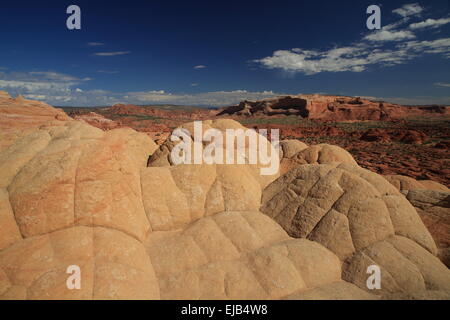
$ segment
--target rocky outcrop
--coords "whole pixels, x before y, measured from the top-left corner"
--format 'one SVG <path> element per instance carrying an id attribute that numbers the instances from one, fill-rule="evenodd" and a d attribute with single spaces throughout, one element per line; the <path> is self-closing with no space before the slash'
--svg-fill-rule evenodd
<path id="1" fill-rule="evenodd" d="M 287 96 L 274 99 L 267 99 L 260 101 L 243 101 L 237 106 L 232 106 L 219 111 L 218 116 L 227 114 L 230 115 L 234 114 L 250 116 L 255 114 L 274 115 L 297 115 L 305 118 L 309 116 L 309 112 L 307 108 L 308 101 L 304 98 Z"/>
<path id="2" fill-rule="evenodd" d="M 438 247 L 438 257 L 450 268 L 450 190 L 445 186 L 434 181 L 428 180 L 416 180 L 409 177 L 398 175 L 384 176 L 389 182 L 405 195 L 407 199 L 416 209 L 422 220 L 433 237 Z"/>
<path id="3" fill-rule="evenodd" d="M 384 275 L 382 289 L 377 291 L 378 294 L 409 293 L 427 290 L 436 290 L 446 292 L 450 289 L 450 271 L 436 258 L 437 248 L 433 239 L 414 208 L 388 181 L 376 174 L 352 164 L 303 165 L 290 171 L 276 180 L 263 191 L 261 211 L 276 221 L 294 238 L 306 238 L 320 243 L 336 254 L 343 263 L 342 278 L 366 290 L 366 270 L 371 265 L 378 265 Z"/>
<path id="4" fill-rule="evenodd" d="M 76 121 L 70 121 L 61 126 L 41 128 L 2 154 L 2 189 L 0 220 L 7 232 L 2 232 L 0 239 L 0 299 L 157 299 L 294 298 L 298 295 L 321 298 L 372 298 L 357 287 L 342 281 L 340 260 L 331 252 L 316 242 L 290 238 L 280 226 L 257 210 L 260 203 L 261 185 L 246 168 L 208 165 L 195 166 L 145 167 L 147 157 L 156 147 L 147 136 L 128 129 L 117 129 L 105 132 Z M 78 265 L 82 271 L 82 290 L 67 290 L 67 267 L 71 265 Z M 338 291 L 345 291 L 345 295 L 336 297 Z"/>
<path id="5" fill-rule="evenodd" d="M 236 121 L 228 119 L 219 119 L 215 120 L 207 120 L 202 122 L 202 133 L 199 139 L 201 145 L 206 146 L 215 142 L 204 139 L 203 133 L 210 129 L 219 131 L 223 136 L 221 163 L 226 163 L 226 150 L 227 142 L 231 144 L 235 153 L 233 158 L 235 163 L 237 163 L 238 137 L 232 136 L 230 141 L 227 141 L 226 134 L 226 129 L 241 130 L 239 136 L 244 138 L 243 143 L 244 149 L 243 160 L 248 166 L 238 165 L 235 167 L 242 167 L 249 172 L 258 180 L 263 188 L 279 176 L 279 172 L 269 175 L 261 175 L 261 169 L 269 165 L 261 162 L 258 158 L 255 164 L 249 164 L 250 139 L 244 135 L 247 133 L 254 130 L 246 128 Z M 174 165 L 171 155 L 173 149 L 179 142 L 174 142 L 168 139 L 149 157 L 148 164 L 149 167 L 162 167 Z M 177 128 L 183 130 L 191 143 L 192 149 L 191 154 L 194 155 L 194 137 L 195 131 L 194 126 L 194 122 L 189 122 Z M 265 154 L 272 155 L 271 143 L 262 135 L 256 134 L 258 145 L 254 150 L 259 154 L 259 143 L 266 146 Z M 279 162 L 279 154 L 273 154 L 275 161 Z M 273 152 L 279 150 L 279 146 L 273 146 Z"/>
<path id="6" fill-rule="evenodd" d="M 450 192 L 450 189 L 443 185 L 434 181 L 430 180 L 417 180 L 410 177 L 399 175 L 384 175 L 385 179 L 391 183 L 398 190 L 402 192 L 413 190 L 433 190 L 437 191 Z"/>
<path id="7" fill-rule="evenodd" d="M 228 211 L 204 218 L 177 232 L 171 233 L 171 237 L 164 237 L 154 233 L 150 235 L 147 248 L 160 284 L 161 298 L 166 299 L 260 299 L 301 298 L 304 294 L 314 298 L 357 299 L 374 298 L 356 287 L 341 280 L 341 268 L 339 259 L 331 252 L 316 242 L 303 239 L 292 239 L 271 219 L 258 212 L 232 212 Z M 340 288 L 346 295 L 339 297 L 333 293 Z"/>
<path id="8" fill-rule="evenodd" d="M 0 151 L 4 149 L 20 138 L 27 135 L 35 129 L 43 125 L 52 125 L 56 126 L 64 124 L 65 121 L 70 121 L 71 119 L 62 110 L 54 108 L 42 102 L 31 100 L 27 100 L 20 96 L 12 99 L 5 91 L 0 91 Z"/>
<path id="9" fill-rule="evenodd" d="M 450 268 L 450 192 L 431 190 L 408 190 L 410 191 L 405 191 L 406 197 L 410 203 L 414 206 L 433 237 L 438 247 L 438 257 Z"/>
<path id="10" fill-rule="evenodd" d="M 383 102 L 377 102 L 357 97 L 330 96 L 316 95 L 302 95 L 284 96 L 256 101 L 243 101 L 238 105 L 219 109 L 218 116 L 227 115 L 249 116 L 260 115 L 295 115 L 304 118 L 339 121 L 354 120 L 378 120 L 399 119 L 406 116 L 419 115 L 437 115 L 450 114 L 449 108 L 436 106 L 428 107 L 424 106 L 420 107 L 409 107 Z"/>
<path id="11" fill-rule="evenodd" d="M 303 148 L 303 144 L 298 150 L 301 150 L 292 155 L 292 151 L 285 152 L 281 158 L 280 169 L 280 174 L 284 174 L 294 168 L 307 164 L 323 164 L 342 163 L 357 164 L 349 152 L 337 146 L 325 144 L 319 144 L 308 147 Z M 279 143 L 283 146 L 283 142 Z"/>
<path id="12" fill-rule="evenodd" d="M 308 148 L 308 145 L 298 140 L 294 139 L 290 140 L 284 140 L 280 142 L 280 159 L 285 158 L 289 159 L 291 158 L 299 152 L 304 150 Z"/>

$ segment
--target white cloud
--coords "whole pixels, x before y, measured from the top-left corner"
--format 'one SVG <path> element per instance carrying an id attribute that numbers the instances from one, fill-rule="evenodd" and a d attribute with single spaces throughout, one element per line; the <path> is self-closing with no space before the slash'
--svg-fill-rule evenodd
<path id="1" fill-rule="evenodd" d="M 450 58 L 450 39 L 446 38 L 424 41 L 416 40 L 415 34 L 410 30 L 400 29 L 411 17 L 419 15 L 424 9 L 418 4 L 407 4 L 393 12 L 403 17 L 398 21 L 385 26 L 382 30 L 371 32 L 358 41 L 350 45 L 324 50 L 315 50 L 296 48 L 289 50 L 277 50 L 270 56 L 252 61 L 268 69 L 279 69 L 291 74 L 299 72 L 308 75 L 324 72 L 341 72 L 345 71 L 356 72 L 362 72 L 372 65 L 387 66 L 402 64 L 426 54 L 440 54 L 446 58 Z M 429 19 L 424 22 L 410 25 L 416 30 L 426 26 L 436 26 L 443 25 L 446 20 L 442 19 L 437 20 Z"/>
<path id="2" fill-rule="evenodd" d="M 417 3 L 412 3 L 410 4 L 406 4 L 404 5 L 400 8 L 393 10 L 392 12 L 399 15 L 404 18 L 419 15 L 424 9 Z"/>
<path id="3" fill-rule="evenodd" d="M 192 68 L 197 69 L 203 69 L 207 67 L 204 65 L 197 65 Z"/>
<path id="4" fill-rule="evenodd" d="M 442 25 L 444 25 L 450 23 L 450 18 L 442 18 L 440 19 L 428 19 L 424 21 L 416 23 L 410 24 L 410 28 L 413 29 L 432 28 L 436 28 Z"/>
<path id="5" fill-rule="evenodd" d="M 191 86 L 195 87 L 198 86 L 198 83 L 191 83 Z"/>
<path id="6" fill-rule="evenodd" d="M 403 43 L 398 45 L 398 48 L 418 53 L 440 54 L 444 54 L 448 56 L 450 52 L 450 38 L 443 38 L 429 41 L 411 41 Z"/>
<path id="7" fill-rule="evenodd" d="M 130 51 L 118 51 L 114 52 L 98 52 L 93 54 L 93 55 L 98 56 L 111 56 L 124 55 L 129 54 L 132 52 Z"/>
<path id="8" fill-rule="evenodd" d="M 102 46 L 106 44 L 99 42 L 98 42 L 88 42 L 87 45 L 90 46 Z"/>
<path id="9" fill-rule="evenodd" d="M 10 89 L 20 89 L 28 91 L 47 90 L 51 90 L 53 89 L 58 90 L 63 89 L 68 87 L 67 84 L 62 84 L 47 82 L 20 81 L 14 80 L 1 80 L 0 78 L 0 88 L 3 88 L 7 90 Z"/>
<path id="10" fill-rule="evenodd" d="M 38 99 L 44 97 L 52 97 L 52 98 L 64 96 L 72 92 L 71 88 L 90 80 L 90 78 L 86 78 L 82 79 L 69 75 L 51 71 L 34 71 L 32 72 L 20 72 L 0 73 L 0 88 L 7 91 L 12 94 L 22 94 L 28 96 L 33 96 L 33 98 Z"/>
<path id="11" fill-rule="evenodd" d="M 446 83 L 438 82 L 439 83 L 435 83 L 434 85 L 440 87 L 450 87 L 450 83 Z"/>
<path id="12" fill-rule="evenodd" d="M 399 31 L 379 30 L 381 31 L 374 32 L 364 37 L 365 40 L 374 41 L 398 41 L 410 39 L 414 39 L 415 35 L 410 31 L 404 30 Z"/>

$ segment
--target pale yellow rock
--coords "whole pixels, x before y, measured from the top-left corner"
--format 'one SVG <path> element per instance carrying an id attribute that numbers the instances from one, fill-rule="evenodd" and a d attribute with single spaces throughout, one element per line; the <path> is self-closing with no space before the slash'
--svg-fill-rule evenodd
<path id="1" fill-rule="evenodd" d="M 450 189 L 444 185 L 434 181 L 430 180 L 421 180 L 419 181 L 422 186 L 424 186 L 425 189 L 429 190 L 442 191 L 446 192 L 450 192 Z"/>
<path id="2" fill-rule="evenodd" d="M 341 299 L 408 298 L 423 299 L 444 298 L 449 291 L 449 272 L 435 256 L 434 243 L 408 201 L 384 178 L 356 166 L 335 148 L 324 146 L 314 148 L 304 155 L 310 161 L 321 163 L 329 160 L 333 165 L 303 165 L 275 181 L 278 175 L 261 177 L 258 165 L 171 165 L 166 155 L 171 147 L 167 145 L 146 164 L 157 147 L 148 136 L 126 128 L 104 131 L 68 117 L 61 111 L 40 102 L 0 95 L 0 148 L 0 299 L 325 299 Z M 367 265 L 380 264 L 383 290 L 379 292 L 366 291 Z M 81 271 L 81 290 L 70 290 L 67 286 L 68 266 L 78 266 Z M 202 122 L 205 129 L 215 128 L 223 132 L 228 128 L 243 129 L 233 119 Z M 411 200 L 426 205 L 437 199 L 434 195 L 411 195 Z M 282 226 L 292 235 L 309 239 L 290 238 Z M 261 199 L 266 214 L 260 213 Z"/>
<path id="3" fill-rule="evenodd" d="M 14 287 L 25 287 L 28 299 L 134 299 L 152 299 L 159 298 L 159 290 L 151 262 L 146 254 L 142 243 L 119 231 L 101 228 L 81 227 L 73 227 L 44 235 L 26 239 L 0 252 L 0 268 L 8 277 L 10 284 L 6 284 L 7 290 Z M 66 284 L 68 277 L 67 268 L 72 265 L 78 265 L 81 270 L 81 290 L 69 290 Z M 11 292 L 7 293 L 10 298 L 22 299 L 19 291 L 14 298 Z M 4 289 L 5 285 L 0 285 L 0 293 Z"/>
<path id="4" fill-rule="evenodd" d="M 386 175 L 385 178 L 387 180 L 393 185 L 400 191 L 413 190 L 432 190 L 439 191 L 450 192 L 450 190 L 445 186 L 441 184 L 431 180 L 416 180 L 410 177 L 399 175 Z"/>
<path id="5" fill-rule="evenodd" d="M 239 122 L 229 119 L 219 119 L 200 121 L 202 132 L 199 134 L 204 134 L 207 130 L 212 129 L 216 130 L 221 133 L 223 138 L 222 143 L 222 151 L 221 164 L 227 164 L 226 149 L 228 148 L 234 151 L 233 163 L 227 165 L 236 167 L 237 161 L 238 140 L 242 138 L 244 149 L 243 148 L 244 164 L 238 164 L 241 166 L 245 166 L 247 171 L 251 171 L 263 188 L 265 187 L 279 176 L 279 169 L 271 174 L 261 175 L 261 168 L 267 168 L 270 164 L 261 162 L 261 158 L 259 154 L 265 151 L 265 155 L 274 157 L 273 162 L 279 162 L 278 145 L 273 146 L 275 153 L 272 155 L 271 143 L 263 135 L 255 134 L 256 139 L 252 140 L 257 144 L 253 150 L 258 154 L 255 164 L 250 164 L 249 154 L 250 150 L 250 139 L 247 135 L 254 131 L 243 126 Z M 180 142 L 170 140 L 170 137 L 153 153 L 148 162 L 149 167 L 171 166 L 175 164 L 171 156 L 172 149 Z M 194 141 L 195 129 L 194 121 L 183 125 L 176 129 L 185 130 L 186 135 L 190 138 L 191 145 L 192 165 L 194 162 Z M 203 147 L 210 145 L 213 141 L 206 140 L 200 135 L 198 139 Z M 239 138 L 233 135 L 229 137 L 232 139 L 227 139 L 227 129 L 234 129 Z M 266 150 L 260 149 L 260 144 L 264 146 Z M 204 158 L 201 159 L 203 164 Z"/>
<path id="6" fill-rule="evenodd" d="M 421 291 L 412 293 L 398 293 L 390 294 L 383 296 L 384 301 L 385 300 L 450 300 L 450 292 L 446 291 L 425 290 Z"/>
<path id="7" fill-rule="evenodd" d="M 407 199 L 416 209 L 421 218 L 433 237 L 438 247 L 438 257 L 450 268 L 450 192 L 431 190 L 408 190 L 403 192 Z"/>
<path id="8" fill-rule="evenodd" d="M 325 144 L 317 144 L 309 147 L 299 152 L 292 157 L 296 162 L 303 164 L 312 164 L 343 163 L 356 164 L 356 162 L 350 154 L 345 150 L 337 146 Z"/>
<path id="9" fill-rule="evenodd" d="M 332 251 L 342 260 L 344 260 L 350 256 L 355 250 L 353 243 L 349 225 L 349 221 L 346 215 L 340 213 L 332 209 L 318 224 L 313 230 L 309 236 L 309 239 L 321 243 Z"/>
<path id="10" fill-rule="evenodd" d="M 354 285 L 343 281 L 335 282 L 316 288 L 302 291 L 289 295 L 283 299 L 290 300 L 376 300 L 377 296 L 366 292 Z"/>
<path id="11" fill-rule="evenodd" d="M 392 236 L 384 240 L 376 243 L 362 250 L 345 262 L 343 276 L 344 280 L 354 283 L 363 289 L 368 290 L 366 284 L 367 275 L 366 270 L 371 265 L 376 265 L 380 267 L 382 276 L 381 289 L 376 291 L 380 294 L 385 294 L 401 293 L 414 295 L 417 292 L 422 292 L 426 290 L 435 290 L 449 292 L 450 280 L 450 270 L 436 257 L 415 242 L 407 238 L 399 236 Z"/>
<path id="12" fill-rule="evenodd" d="M 261 187 L 253 171 L 246 166 L 238 165 L 234 166 L 226 165 L 208 165 L 181 165 L 166 167 L 151 167 L 142 169 L 141 176 L 141 181 L 144 207 L 153 230 L 158 231 L 164 231 L 176 229 L 203 217 L 224 211 L 250 211 L 259 209 L 261 196 Z"/>
<path id="13" fill-rule="evenodd" d="M 140 169 L 145 166 L 148 156 L 156 149 L 156 145 L 147 135 L 138 133 L 130 129 L 117 129 L 105 132 L 85 124 L 73 121 L 64 126 L 47 128 L 48 132 L 44 130 L 37 131 L 35 135 L 28 136 L 0 154 L 8 158 L 4 171 L 15 175 L 8 187 L 10 202 L 22 234 L 27 237 L 42 234 L 75 225 L 101 225 L 118 229 L 143 239 L 150 227 L 141 200 Z M 22 157 L 18 148 L 22 148 L 26 153 Z M 31 143 L 34 149 L 27 147 Z M 13 157 L 18 157 L 18 161 Z"/>
<path id="14" fill-rule="evenodd" d="M 354 165 L 353 164 L 303 165 L 288 172 L 269 185 L 263 192 L 261 211 L 274 219 L 293 237 L 306 238 L 319 242 L 332 251 L 344 262 L 343 271 L 343 279 L 356 285 L 362 289 L 377 295 L 392 294 L 397 292 L 410 293 L 432 290 L 448 291 L 450 272 L 438 259 L 436 246 L 429 232 L 425 227 L 415 209 L 397 189 L 379 175 Z M 367 268 L 372 265 L 380 266 L 382 276 L 382 290 L 370 291 L 366 287 Z"/>
<path id="15" fill-rule="evenodd" d="M 22 236 L 16 222 L 14 214 L 10 205 L 8 193 L 5 189 L 0 189 L 0 224 L 1 228 L 0 237 L 0 250 L 5 248 L 22 239 Z"/>
<path id="16" fill-rule="evenodd" d="M 385 179 L 395 186 L 399 191 L 406 190 L 424 189 L 424 186 L 418 181 L 410 177 L 399 175 L 384 175 Z"/>
<path id="17" fill-rule="evenodd" d="M 0 151 L 0 175 L 2 178 L 0 181 L 0 187 L 5 188 L 9 186 L 13 179 L 23 167 L 27 163 L 48 145 L 51 139 L 50 135 L 45 130 L 34 130 L 33 132 L 25 136 L 12 145 L 5 149 Z"/>
<path id="18" fill-rule="evenodd" d="M 293 155 L 289 152 L 290 157 L 284 156 L 281 161 L 280 166 L 280 174 L 284 174 L 294 168 L 307 164 L 322 164 L 345 163 L 353 165 L 357 165 L 356 161 L 353 158 L 347 151 L 337 146 L 325 144 L 319 144 L 317 145 L 313 145 L 309 147 L 300 145 L 295 147 L 301 150 Z"/>
<path id="19" fill-rule="evenodd" d="M 318 243 L 302 239 L 291 239 L 279 226 L 266 216 L 258 212 L 224 212 L 197 221 L 181 231 L 166 237 L 153 233 L 149 235 L 147 247 L 159 281 L 161 297 L 165 299 L 255 299 L 277 299 L 301 290 L 319 287 L 335 281 L 340 281 L 341 263 L 335 255 Z"/>
<path id="20" fill-rule="evenodd" d="M 280 141 L 280 159 L 285 158 L 290 158 L 292 157 L 299 152 L 304 150 L 308 148 L 308 145 L 300 141 L 295 139 L 290 139 L 292 140 L 284 140 Z"/>
<path id="21" fill-rule="evenodd" d="M 398 175 L 385 176 L 385 178 L 404 194 L 410 203 L 414 206 L 422 220 L 432 235 L 438 247 L 438 256 L 449 268 L 450 264 L 450 191 L 446 186 L 430 180 L 416 180 L 409 177 Z"/>
<path id="22" fill-rule="evenodd" d="M 277 221 L 291 235 L 297 237 L 318 237 L 317 232 L 310 234 L 316 228 L 320 228 L 319 222 L 328 215 L 335 215 L 337 211 L 348 219 L 348 230 L 351 234 L 354 247 L 358 250 L 396 233 L 413 239 L 433 253 L 436 253 L 436 247 L 433 240 L 414 209 L 402 195 L 385 181 L 385 185 L 378 183 L 380 177 L 376 174 L 357 166 L 345 164 L 335 165 L 304 165 L 289 172 L 275 181 L 265 189 L 263 193 L 261 210 Z M 340 232 L 342 243 L 346 248 L 350 248 L 347 232 Z M 321 237 L 328 243 L 332 242 L 322 233 Z M 351 253 L 348 249 L 344 249 L 347 255 Z"/>

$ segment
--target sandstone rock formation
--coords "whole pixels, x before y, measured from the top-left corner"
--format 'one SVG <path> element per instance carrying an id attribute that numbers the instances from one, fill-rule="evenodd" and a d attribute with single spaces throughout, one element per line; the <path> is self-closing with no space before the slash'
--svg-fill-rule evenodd
<path id="1" fill-rule="evenodd" d="M 385 179 L 389 181 L 398 190 L 402 192 L 412 190 L 433 190 L 437 191 L 450 192 L 450 189 L 443 185 L 434 181 L 430 180 L 416 180 L 410 177 L 399 175 L 384 175 Z"/>
<path id="2" fill-rule="evenodd" d="M 28 149 L 30 144 L 22 141 L 3 153 L 2 188 L 0 221 L 8 232 L 0 235 L 0 299 L 164 299 L 273 298 L 296 297 L 341 298 L 335 292 L 344 291 L 346 298 L 372 298 L 367 293 L 341 280 L 341 266 L 338 258 L 318 243 L 302 239 L 292 239 L 273 221 L 257 211 L 260 201 L 261 186 L 245 168 L 207 165 L 197 166 L 145 167 L 147 157 L 155 148 L 147 136 L 128 129 L 118 129 L 105 132 L 76 121 L 71 121 L 62 126 L 41 128 L 25 139 L 34 139 L 35 149 Z M 78 265 L 83 271 L 82 290 L 68 290 L 66 286 L 66 269 L 68 265 Z M 11 155 L 23 155 L 19 159 Z"/>
<path id="3" fill-rule="evenodd" d="M 289 159 L 299 152 L 304 150 L 304 149 L 308 148 L 308 145 L 298 140 L 294 139 L 290 140 L 284 140 L 280 142 L 280 159 L 284 158 L 288 158 Z"/>
<path id="4" fill-rule="evenodd" d="M 450 191 L 446 186 L 430 180 L 416 180 L 409 177 L 398 175 L 385 176 L 385 178 L 405 195 L 407 199 L 416 209 L 421 218 L 433 237 L 438 247 L 438 257 L 450 268 Z"/>
<path id="5" fill-rule="evenodd" d="M 119 123 L 116 122 L 110 119 L 108 119 L 101 115 L 94 112 L 90 112 L 88 113 L 74 116 L 73 119 L 82 121 L 87 123 L 95 127 L 99 128 L 103 130 L 109 130 L 120 127 Z"/>
<path id="6" fill-rule="evenodd" d="M 303 165 L 290 171 L 276 180 L 264 190 L 261 211 L 276 221 L 293 237 L 304 238 L 321 243 L 337 255 L 343 263 L 343 279 L 367 290 L 366 283 L 366 270 L 369 265 L 380 265 L 384 283 L 378 294 L 390 294 L 399 292 L 410 293 L 426 290 L 436 290 L 446 292 L 450 289 L 450 271 L 436 258 L 437 248 L 430 234 L 412 205 L 390 183 L 380 176 L 355 165 L 354 164 Z"/>
<path id="7" fill-rule="evenodd" d="M 430 190 L 410 190 L 405 192 L 408 200 L 416 209 L 424 223 L 433 237 L 438 247 L 438 257 L 450 268 L 450 192 Z"/>
<path id="8" fill-rule="evenodd" d="M 331 252 L 316 242 L 303 239 L 292 239 L 271 219 L 258 212 L 237 212 L 227 211 L 201 220 L 180 231 L 170 233 L 170 236 L 153 233 L 149 236 L 148 251 L 160 284 L 161 298 L 166 299 L 261 299 L 300 298 L 305 295 L 316 298 L 355 299 L 374 298 L 356 287 L 341 280 L 341 267 L 339 259 Z M 343 297 L 336 295 L 338 289 L 346 293 Z"/>
<path id="9" fill-rule="evenodd" d="M 436 106 L 426 107 L 409 107 L 383 102 L 372 101 L 358 97 L 328 96 L 315 94 L 313 95 L 302 95 L 284 96 L 273 98 L 269 98 L 257 101 L 243 101 L 237 105 L 220 109 L 217 115 L 237 115 L 242 116 L 265 115 L 269 116 L 276 115 L 296 115 L 303 118 L 329 120 L 339 121 L 348 120 L 383 120 L 404 118 L 406 116 L 429 115 L 433 115 L 437 116 L 445 114 L 450 114 L 449 108 Z"/>
<path id="10" fill-rule="evenodd" d="M 449 299 L 449 271 L 435 256 L 436 246 L 411 205 L 398 191 L 383 178 L 351 164 L 326 164 L 302 165 L 274 181 L 277 176 L 262 178 L 252 165 L 172 165 L 164 160 L 163 148 L 158 149 L 159 154 L 147 168 L 148 160 L 158 146 L 145 134 L 126 128 L 104 131 L 63 115 L 49 106 L 30 101 L 0 96 L 0 103 L 14 105 L 14 124 L 0 113 L 7 126 L 0 127 L 0 134 L 11 137 L 0 151 L 0 299 L 379 299 L 382 292 L 384 298 Z M 381 265 L 383 274 L 383 290 L 369 293 L 365 285 L 367 263 Z M 81 268 L 81 290 L 67 289 L 67 268 L 73 264 Z M 205 123 L 220 130 L 239 125 L 232 121 Z M 306 209 L 288 220 L 296 206 Z M 28 117 L 29 107 L 35 108 L 38 118 Z M 322 163 L 310 152 L 308 158 Z"/>
<path id="11" fill-rule="evenodd" d="M 280 174 L 284 174 L 294 168 L 307 164 L 321 164 L 342 163 L 357 164 L 351 155 L 344 149 L 334 145 L 322 144 L 315 145 L 308 147 L 300 142 L 299 143 L 301 144 L 300 151 L 292 155 L 293 151 L 291 150 L 283 154 L 283 158 L 281 159 L 280 170 Z M 283 142 L 280 142 L 281 146 L 283 147 Z"/>
<path id="12" fill-rule="evenodd" d="M 141 179 L 143 203 L 153 230 L 157 231 L 178 229 L 204 217 L 225 211 L 255 211 L 259 210 L 262 189 L 260 176 L 257 171 L 252 170 L 246 165 L 186 165 L 165 167 L 150 167 L 141 170 Z"/>
<path id="13" fill-rule="evenodd" d="M 0 222 L 2 231 L 0 235 L 0 299 L 98 299 L 121 298 L 159 298 L 159 291 L 153 269 L 142 242 L 150 229 L 141 198 L 140 167 L 145 167 L 146 158 L 157 147 L 147 136 L 130 129 L 121 129 L 105 132 L 78 121 L 73 121 L 63 113 L 47 105 L 32 101 L 19 101 L 9 98 L 0 102 L 3 107 L 0 111 L 2 120 L 10 125 L 1 127 L 1 134 L 23 131 L 9 145 L 0 151 Z M 70 265 L 79 265 L 83 273 L 83 285 L 81 290 L 68 290 L 65 283 L 67 278 L 66 268 Z M 14 115 L 14 121 L 4 120 L 10 115 Z"/>
<path id="14" fill-rule="evenodd" d="M 228 143 L 230 143 L 234 146 L 233 150 L 235 151 L 234 159 L 235 159 L 234 163 L 237 163 L 237 152 L 238 144 L 237 140 L 232 137 L 232 141 L 227 141 L 226 136 L 226 129 L 242 130 L 244 134 L 240 135 L 244 137 L 245 133 L 245 132 L 253 130 L 246 128 L 236 121 L 228 119 L 219 119 L 215 120 L 207 120 L 202 122 L 202 132 L 212 129 L 220 131 L 223 135 L 223 145 L 225 149 Z M 158 167 L 171 166 L 174 164 L 171 156 L 172 149 L 180 142 L 174 142 L 168 139 L 149 157 L 148 164 L 149 167 Z M 262 163 L 258 160 L 256 164 L 250 164 L 246 166 L 239 165 L 235 166 L 250 172 L 261 185 L 262 187 L 266 186 L 280 175 L 278 173 L 271 175 L 261 175 L 260 168 L 267 167 L 268 165 Z M 195 132 L 194 125 L 194 121 L 183 125 L 178 128 L 186 131 L 192 144 L 192 154 L 194 154 L 194 136 Z M 262 143 L 266 146 L 267 154 L 272 156 L 271 144 L 264 136 L 257 134 L 258 143 L 261 138 Z M 250 140 L 245 137 L 244 144 L 244 151 L 245 163 L 249 163 L 249 146 Z M 214 142 L 204 140 L 202 135 L 200 138 L 203 146 L 210 144 Z M 226 163 L 226 150 L 222 150 L 223 154 L 222 163 Z M 272 154 L 276 157 L 275 161 L 279 161 L 279 154 Z M 279 150 L 279 146 L 274 146 L 274 151 Z M 256 151 L 259 152 L 259 145 Z"/>
<path id="15" fill-rule="evenodd" d="M 1 196 L 0 217 L 2 232 L 0 236 L 0 298 L 61 299 L 160 298 L 153 268 L 142 243 L 150 229 L 141 197 L 140 168 L 145 166 L 147 156 L 157 147 L 149 138 L 130 129 L 119 129 L 106 132 L 77 121 L 68 121 L 64 125 L 41 127 L 18 141 L 0 153 Z M 78 265 L 83 271 L 83 285 L 81 290 L 68 290 L 65 284 L 66 270 L 69 265 Z"/>
<path id="16" fill-rule="evenodd" d="M 0 91 L 0 151 L 12 144 L 15 140 L 28 134 L 41 125 L 50 123 L 54 125 L 60 125 L 64 122 L 71 119 L 61 110 L 52 107 L 42 102 L 31 100 L 27 100 L 21 97 L 11 98 L 5 91 Z"/>

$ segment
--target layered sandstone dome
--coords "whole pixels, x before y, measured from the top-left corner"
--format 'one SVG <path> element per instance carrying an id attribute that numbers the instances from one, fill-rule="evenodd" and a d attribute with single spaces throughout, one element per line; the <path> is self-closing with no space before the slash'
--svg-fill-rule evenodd
<path id="1" fill-rule="evenodd" d="M 450 191 L 446 186 L 430 180 L 422 180 L 418 181 L 409 177 L 398 175 L 390 175 L 385 177 L 388 181 L 404 194 L 406 198 L 415 208 L 429 231 L 433 237 L 438 247 L 438 257 L 450 268 Z"/>
<path id="2" fill-rule="evenodd" d="M 173 165 L 167 155 L 173 146 L 167 144 L 158 147 L 147 135 L 127 128 L 104 131 L 68 117 L 60 111 L 42 103 L 0 96 L 0 133 L 5 140 L 0 153 L 0 299 L 367 299 L 390 298 L 450 298 L 450 272 L 436 257 L 436 245 L 414 208 L 402 194 L 381 176 L 360 168 L 333 146 L 306 147 L 298 144 L 294 147 L 282 147 L 284 155 L 305 159 L 284 175 L 261 176 L 256 165 Z M 365 285 L 367 264 L 378 264 L 382 270 L 382 290 L 369 291 Z M 81 268 L 81 290 L 69 290 L 66 285 L 67 267 L 74 264 Z M 222 130 L 242 127 L 232 120 L 219 120 L 214 122 L 204 122 L 204 126 Z"/>
<path id="3" fill-rule="evenodd" d="M 347 281 L 355 284 L 366 291 L 367 268 L 372 265 L 380 266 L 384 284 L 379 292 L 386 295 L 402 293 L 406 295 L 429 290 L 447 292 L 450 288 L 450 272 L 436 256 L 437 250 L 435 242 L 414 208 L 400 192 L 381 176 L 352 164 L 343 163 L 327 164 L 304 165 L 290 171 L 276 180 L 264 190 L 261 211 L 276 221 L 294 238 L 304 238 L 320 243 L 337 255 L 342 262 L 342 277 Z"/>

